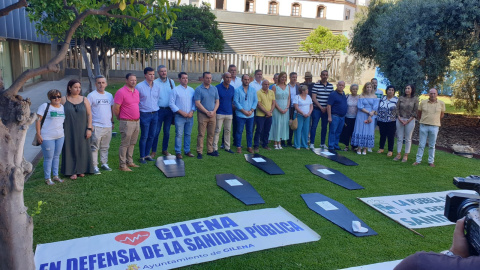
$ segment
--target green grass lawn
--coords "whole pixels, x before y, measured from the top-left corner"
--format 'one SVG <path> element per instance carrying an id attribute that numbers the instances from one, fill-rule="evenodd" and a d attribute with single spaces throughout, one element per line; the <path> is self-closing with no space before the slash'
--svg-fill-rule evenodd
<path id="1" fill-rule="evenodd" d="M 435 168 L 428 168 L 425 155 L 422 166 L 412 166 L 417 147 L 413 145 L 409 163 L 395 162 L 384 154 L 370 153 L 363 157 L 351 152 L 342 153 L 360 165 L 352 167 L 344 166 L 319 156 L 310 151 L 291 148 L 267 151 L 262 149 L 260 153 L 272 159 L 285 171 L 285 175 L 271 176 L 246 162 L 243 155 L 220 152 L 220 157 L 212 157 L 205 155 L 203 160 L 185 157 L 186 177 L 178 178 L 167 178 L 151 162 L 129 173 L 119 171 L 118 150 L 121 139 L 118 135 L 112 139 L 109 155 L 109 164 L 114 170 L 97 176 L 93 175 L 75 181 L 68 179 L 65 183 L 48 186 L 43 181 L 42 161 L 37 165 L 34 173 L 25 186 L 25 205 L 32 210 L 40 200 L 48 203 L 42 207 L 41 214 L 34 216 L 34 244 L 46 243 L 102 234 L 139 229 L 228 213 L 281 206 L 323 237 L 316 242 L 281 247 L 218 260 L 188 267 L 190 269 L 335 269 L 400 259 L 419 250 L 438 251 L 449 249 L 454 226 L 437 227 L 417 230 L 426 237 L 418 236 L 360 201 L 356 197 L 366 197 L 443 191 L 456 189 L 451 182 L 453 177 L 480 173 L 478 160 L 468 159 L 437 151 Z M 342 203 L 377 232 L 377 236 L 355 237 L 307 208 L 300 194 L 318 192 Z M 250 182 L 267 202 L 263 205 L 246 206 L 216 185 L 215 174 L 232 173 Z M 366 188 L 362 190 L 348 190 L 313 175 L 305 168 L 305 164 L 321 164 L 340 171 Z M 196 150 L 197 124 L 195 120 L 192 136 L 191 152 Z M 169 152 L 174 153 L 174 129 L 172 126 L 169 148 Z M 139 156 L 138 143 L 133 154 L 136 162 Z M 108 89 L 118 89 L 117 85 Z M 115 129 L 118 133 L 118 124 Z"/>

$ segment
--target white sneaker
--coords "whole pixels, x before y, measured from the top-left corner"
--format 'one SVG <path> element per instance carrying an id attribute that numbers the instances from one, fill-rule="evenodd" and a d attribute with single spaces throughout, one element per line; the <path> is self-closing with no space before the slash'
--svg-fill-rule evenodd
<path id="1" fill-rule="evenodd" d="M 367 150 L 368 152 L 372 152 L 372 148 L 368 148 Z"/>
<path id="2" fill-rule="evenodd" d="M 310 144 L 310 148 L 312 149 L 316 148 L 314 146 L 314 144 Z"/>
<path id="3" fill-rule="evenodd" d="M 50 179 L 45 179 L 45 183 L 48 185 L 54 185 L 54 182 Z"/>
<path id="4" fill-rule="evenodd" d="M 96 175 L 100 175 L 101 173 L 98 167 L 94 167 L 94 174 Z"/>
<path id="5" fill-rule="evenodd" d="M 101 167 L 101 169 L 108 171 L 112 171 L 112 169 L 107 165 L 109 164 L 102 164 Z"/>
<path id="6" fill-rule="evenodd" d="M 275 144 L 274 149 L 278 150 L 279 149 L 277 144 L 276 146 Z"/>

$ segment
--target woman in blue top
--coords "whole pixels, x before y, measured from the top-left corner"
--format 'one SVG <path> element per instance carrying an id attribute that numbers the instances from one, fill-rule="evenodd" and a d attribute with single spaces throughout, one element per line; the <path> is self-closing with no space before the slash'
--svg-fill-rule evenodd
<path id="1" fill-rule="evenodd" d="M 358 146 L 357 154 L 362 154 L 366 156 L 367 148 L 371 148 L 374 146 L 375 134 L 374 136 L 375 128 L 375 121 L 377 110 L 378 110 L 379 100 L 374 93 L 372 83 L 368 82 L 363 86 L 362 94 L 359 99 L 358 104 L 358 110 L 353 134 L 351 144 Z"/>

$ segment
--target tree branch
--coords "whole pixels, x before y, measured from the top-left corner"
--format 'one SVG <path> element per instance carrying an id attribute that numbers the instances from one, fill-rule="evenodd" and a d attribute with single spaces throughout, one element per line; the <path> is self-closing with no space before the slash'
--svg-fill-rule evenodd
<path id="1" fill-rule="evenodd" d="M 68 6 L 70 5 L 68 5 L 66 0 L 63 0 L 65 10 L 66 9 L 72 10 L 75 14 L 77 16 L 79 16 L 78 10 L 72 5 Z"/>
<path id="2" fill-rule="evenodd" d="M 112 5 L 93 10 L 88 9 L 83 12 L 78 16 L 76 18 L 71 25 L 70 29 L 66 33 L 65 37 L 65 41 L 56 55 L 45 65 L 41 67 L 24 71 L 15 81 L 9 88 L 1 92 L 0 93 L 1 94 L 8 97 L 12 97 L 15 96 L 28 79 L 40 75 L 50 72 L 57 72 L 60 70 L 58 64 L 64 59 L 70 45 L 70 42 L 76 30 L 81 24 L 86 17 L 90 15 L 103 15 L 109 11 L 113 9 L 118 8 L 119 4 L 112 4 Z"/>
<path id="3" fill-rule="evenodd" d="M 11 11 L 22 8 L 23 7 L 27 7 L 28 5 L 27 0 L 19 0 L 18 2 L 10 5 L 1 9 L 0 10 L 0 17 L 2 17 L 8 15 Z"/>
<path id="4" fill-rule="evenodd" d="M 135 17 L 127 15 L 119 15 L 108 13 L 107 12 L 105 13 L 100 15 L 103 15 L 107 17 L 117 18 L 126 19 L 130 19 L 138 22 L 146 26 L 148 26 L 147 25 L 144 20 L 139 19 Z"/>

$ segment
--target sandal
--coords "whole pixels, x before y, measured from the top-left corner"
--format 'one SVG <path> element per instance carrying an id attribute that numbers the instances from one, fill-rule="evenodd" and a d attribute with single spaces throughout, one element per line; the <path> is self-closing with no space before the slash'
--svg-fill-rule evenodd
<path id="1" fill-rule="evenodd" d="M 347 151 L 345 152 L 349 151 L 349 147 L 347 145 L 343 150 L 343 151 Z"/>
<path id="2" fill-rule="evenodd" d="M 51 179 L 54 181 L 56 181 L 62 183 L 65 181 L 57 176 L 55 176 Z"/>
<path id="3" fill-rule="evenodd" d="M 402 162 L 407 162 L 408 160 L 408 155 L 404 155 L 403 160 L 402 158 Z"/>
<path id="4" fill-rule="evenodd" d="M 397 154 L 395 158 L 393 160 L 395 161 L 399 161 L 401 159 L 401 155 L 399 154 Z"/>
<path id="5" fill-rule="evenodd" d="M 388 151 L 387 156 L 387 157 L 391 157 L 393 154 L 393 152 L 392 151 Z"/>
<path id="6" fill-rule="evenodd" d="M 376 152 L 378 153 L 379 153 L 379 154 L 384 152 L 384 149 L 380 149 Z"/>
<path id="7" fill-rule="evenodd" d="M 85 177 L 85 174 L 80 174 L 77 176 L 81 177 Z"/>
<path id="8" fill-rule="evenodd" d="M 77 175 L 75 174 L 73 175 L 72 176 L 71 174 L 70 179 L 75 180 L 77 179 Z"/>

